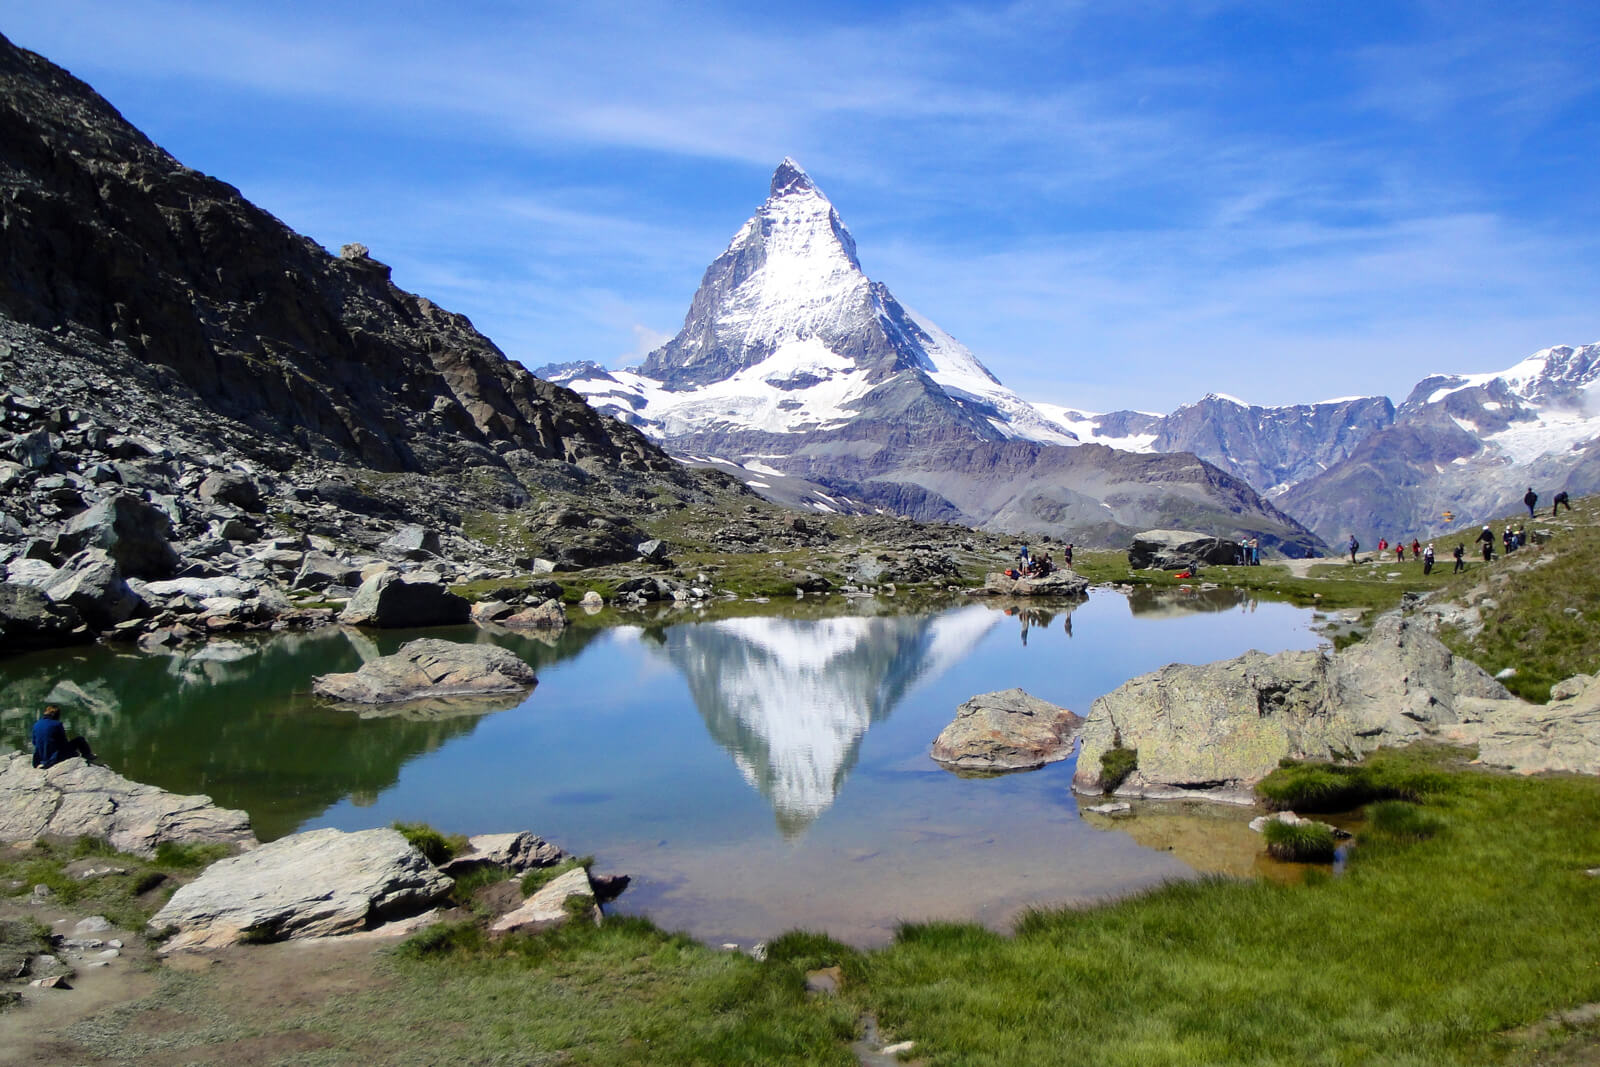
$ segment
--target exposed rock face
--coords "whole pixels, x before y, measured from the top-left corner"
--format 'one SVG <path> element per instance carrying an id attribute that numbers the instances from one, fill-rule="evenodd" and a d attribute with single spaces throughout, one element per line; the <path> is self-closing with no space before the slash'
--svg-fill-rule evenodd
<path id="1" fill-rule="evenodd" d="M 1088 580 L 1070 570 L 1059 570 L 1040 578 L 1009 578 L 1002 572 L 992 572 L 986 575 L 984 585 L 980 592 L 993 595 L 1032 597 L 1082 597 L 1087 595 L 1089 584 Z"/>
<path id="2" fill-rule="evenodd" d="M 92 639 L 92 633 L 80 626 L 77 612 L 69 606 L 57 604 L 38 590 L 28 585 L 0 583 L 0 653 L 54 647 Z"/>
<path id="3" fill-rule="evenodd" d="M 1188 531 L 1168 530 L 1148 530 L 1135 535 L 1128 551 L 1130 569 L 1185 570 L 1195 563 L 1217 565 L 1232 565 L 1238 561 L 1242 545 L 1232 540 Z"/>
<path id="4" fill-rule="evenodd" d="M 333 936 L 367 929 L 422 911 L 447 893 L 452 884 L 394 829 L 378 829 L 349 833 L 330 828 L 293 835 L 212 865 L 194 881 L 180 888 L 149 924 L 153 932 L 176 926 L 178 932 L 162 945 L 161 952 L 221 947 L 243 941 L 277 940 Z"/>
<path id="5" fill-rule="evenodd" d="M 362 584 L 340 615 L 340 621 L 348 625 L 360 625 L 384 628 L 416 627 L 459 624 L 470 620 L 471 604 L 437 583 L 424 581 L 409 581 L 392 572 L 385 572 L 369 579 Z"/>
<path id="6" fill-rule="evenodd" d="M 1000 772 L 1032 769 L 1069 757 L 1084 719 L 1068 710 L 1033 697 L 1019 688 L 975 696 L 958 707 L 955 719 L 935 738 L 930 755 L 935 760 L 951 770 Z"/>
<path id="7" fill-rule="evenodd" d="M 573 919 L 573 911 L 569 909 L 568 901 L 588 902 L 585 911 L 588 918 L 597 925 L 601 922 L 601 911 L 595 902 L 596 894 L 585 868 L 576 867 L 556 878 L 527 899 L 520 907 L 499 917 L 491 925 L 491 933 L 534 932 L 563 925 Z"/>
<path id="8" fill-rule="evenodd" d="M 1600 775 L 1600 686 L 1592 676 L 1579 675 L 1553 686 L 1550 703 L 1540 706 L 1519 701 L 1481 701 L 1462 708 L 1462 724 L 1445 729 L 1444 739 L 1478 746 L 1479 757 L 1487 764 L 1509 768 L 1520 773 L 1565 772 Z"/>
<path id="9" fill-rule="evenodd" d="M 365 704 L 395 703 L 421 699 L 495 695 L 524 692 L 538 682 L 533 670 L 512 652 L 494 645 L 465 644 L 426 638 L 408 642 L 395 654 L 368 661 L 356 672 L 324 675 L 313 680 L 313 692 L 325 698 L 343 702 Z"/>
<path id="10" fill-rule="evenodd" d="M 562 630 L 568 626 L 569 621 L 564 605 L 560 600 L 552 598 L 530 608 L 504 616 L 497 620 L 499 624 L 514 629 L 545 630 Z"/>
<path id="11" fill-rule="evenodd" d="M 1101 791 L 1100 755 L 1117 745 L 1138 750 L 1138 769 L 1117 789 L 1119 794 L 1162 796 L 1176 791 L 1245 787 L 1267 775 L 1283 757 L 1326 759 L 1414 741 L 1460 722 L 1465 711 L 1478 715 L 1484 701 L 1509 702 L 1511 694 L 1474 664 L 1454 656 L 1434 637 L 1428 621 L 1392 614 L 1381 618 L 1365 641 L 1333 656 L 1311 651 L 1267 655 L 1253 651 L 1235 659 L 1197 666 L 1174 664 L 1132 680 L 1094 702 L 1087 717 L 1074 787 L 1086 792 Z"/>
<path id="12" fill-rule="evenodd" d="M 182 796 L 128 780 L 104 766 L 73 757 L 44 771 L 32 767 L 29 754 L 0 757 L 0 841 L 29 841 L 45 835 L 103 837 L 120 850 L 150 857 L 161 842 L 190 843 L 218 842 L 248 848 L 256 845 L 246 812 L 217 808 L 207 796 Z"/>
<path id="13" fill-rule="evenodd" d="M 468 839 L 469 849 L 453 857 L 442 869 L 453 878 L 478 867 L 492 865 L 518 872 L 555 865 L 565 858 L 563 850 L 533 834 L 524 831 L 511 833 L 476 835 Z"/>

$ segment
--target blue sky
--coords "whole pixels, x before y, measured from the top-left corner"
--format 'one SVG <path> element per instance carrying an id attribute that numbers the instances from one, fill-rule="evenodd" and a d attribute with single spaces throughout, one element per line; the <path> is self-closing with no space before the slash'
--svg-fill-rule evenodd
<path id="1" fill-rule="evenodd" d="M 396 282 L 469 316 L 509 354 L 531 365 L 577 359 L 630 364 L 678 328 L 703 270 L 764 197 L 771 169 L 787 154 L 805 166 L 852 227 L 866 272 L 964 342 L 1006 383 L 1031 399 L 1090 407 L 1165 410 L 1214 390 L 1269 404 L 1379 391 L 1399 399 L 1428 372 L 1501 370 L 1545 345 L 1600 341 L 1600 6 L 1589 3 L 1146 2 L 977 4 L 489 3 L 0 0 L 0 32 L 80 75 L 181 161 L 217 176 L 329 248 L 360 240 L 393 268 Z"/>

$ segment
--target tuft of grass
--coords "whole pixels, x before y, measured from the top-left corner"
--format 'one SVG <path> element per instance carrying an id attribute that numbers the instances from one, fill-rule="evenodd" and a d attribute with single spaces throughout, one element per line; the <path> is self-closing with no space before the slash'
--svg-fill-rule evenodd
<path id="1" fill-rule="evenodd" d="M 571 857 L 553 866 L 533 869 L 524 874 L 519 884 L 524 897 L 531 895 L 560 876 L 580 866 L 586 870 L 592 867 L 594 860 L 592 854 L 580 857 Z"/>
<path id="2" fill-rule="evenodd" d="M 398 822 L 392 824 L 393 829 L 399 832 L 435 866 L 442 865 L 469 846 L 465 835 L 446 835 L 427 824 Z"/>
<path id="3" fill-rule="evenodd" d="M 1406 752 L 1393 754 L 1392 758 L 1360 764 L 1345 764 L 1286 760 L 1256 787 L 1256 794 L 1272 809 L 1302 812 L 1330 812 L 1349 811 L 1376 800 L 1393 799 L 1416 801 L 1447 788 L 1449 779 L 1426 761 Z"/>
<path id="4" fill-rule="evenodd" d="M 397 956 L 405 959 L 420 960 L 482 953 L 487 943 L 487 936 L 481 925 L 472 921 L 438 923 L 424 928 L 403 941 L 395 950 Z"/>
<path id="5" fill-rule="evenodd" d="M 1110 794 L 1137 768 L 1138 762 L 1137 750 L 1124 747 L 1119 743 L 1101 754 L 1101 776 L 1103 793 Z"/>
<path id="6" fill-rule="evenodd" d="M 504 867 L 492 864 L 485 864 L 469 870 L 455 878 L 450 894 L 451 901 L 458 906 L 470 907 L 474 905 L 474 897 L 477 892 L 487 886 L 507 880 L 510 876 L 510 871 Z"/>
<path id="7" fill-rule="evenodd" d="M 223 844 L 162 842 L 156 847 L 155 864 L 162 868 L 179 871 L 192 871 L 202 869 L 234 852 L 229 846 Z"/>
<path id="8" fill-rule="evenodd" d="M 1334 859 L 1338 841 L 1331 829 L 1321 824 L 1304 822 L 1292 824 L 1272 819 L 1264 826 L 1263 833 L 1269 854 L 1280 860 L 1294 862 L 1328 863 Z"/>
<path id="9" fill-rule="evenodd" d="M 1436 813 L 1404 801 L 1388 800 L 1372 804 L 1366 811 L 1367 822 L 1362 832 L 1362 838 L 1380 837 L 1398 841 L 1422 841 L 1436 836 L 1446 829 L 1446 821 Z"/>

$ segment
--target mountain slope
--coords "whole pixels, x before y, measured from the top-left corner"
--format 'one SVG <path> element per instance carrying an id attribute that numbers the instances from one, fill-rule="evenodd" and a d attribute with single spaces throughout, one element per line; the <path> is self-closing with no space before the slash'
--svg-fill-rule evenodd
<path id="1" fill-rule="evenodd" d="M 1547 503 L 1562 488 L 1576 496 L 1600 489 L 1600 343 L 1581 347 L 1559 346 L 1542 350 L 1503 372 L 1474 375 L 1434 375 L 1422 380 L 1397 410 L 1394 425 L 1368 436 L 1346 459 L 1289 490 L 1279 502 L 1326 537 L 1340 537 L 1340 531 L 1394 538 L 1454 528 L 1461 518 L 1487 517 L 1516 510 L 1530 484 Z M 1456 522 L 1442 518 L 1445 511 L 1455 514 Z"/>
<path id="2" fill-rule="evenodd" d="M 16 325 L 15 358 L 27 355 L 30 337 L 72 338 L 71 348 L 130 381 L 144 373 L 269 441 L 280 463 L 308 455 L 392 472 L 556 464 L 683 479 L 676 465 L 634 431 L 597 416 L 579 398 L 512 363 L 467 320 L 392 285 L 388 269 L 353 244 L 337 259 L 242 198 L 234 188 L 183 166 L 129 124 L 89 86 L 0 36 L 0 302 L 0 317 Z"/>
<path id="3" fill-rule="evenodd" d="M 1316 539 L 1234 477 L 1213 469 L 1196 478 L 1193 457 L 1148 457 L 1091 448 L 1070 459 L 1053 453 L 1078 451 L 1076 438 L 998 382 L 968 350 L 862 273 L 853 239 L 833 206 L 798 165 L 788 158 L 774 172 L 767 199 L 708 267 L 678 334 L 634 371 L 606 371 L 590 363 L 540 369 L 586 395 L 599 408 L 639 427 L 677 455 L 715 458 L 765 476 L 774 471 L 818 485 L 808 502 L 832 510 L 840 496 L 917 518 L 967 522 L 1015 531 L 1048 532 L 1082 540 L 1115 541 L 1138 527 L 1192 525 L 1227 534 L 1255 534 L 1298 555 L 1319 547 Z"/>

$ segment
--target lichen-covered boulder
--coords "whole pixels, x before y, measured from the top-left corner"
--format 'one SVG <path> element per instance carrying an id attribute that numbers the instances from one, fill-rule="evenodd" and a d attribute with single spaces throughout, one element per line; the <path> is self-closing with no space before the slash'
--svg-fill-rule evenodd
<path id="1" fill-rule="evenodd" d="M 368 929 L 424 911 L 446 894 L 453 884 L 395 829 L 375 829 L 351 833 L 329 828 L 289 836 L 211 865 L 194 881 L 180 888 L 148 924 L 151 931 L 176 931 L 162 946 L 161 952 L 221 947 L 243 941 L 267 941 L 334 936 Z"/>
<path id="2" fill-rule="evenodd" d="M 1240 558 L 1241 545 L 1229 539 L 1188 531 L 1164 530 L 1148 530 L 1135 535 L 1129 549 L 1129 567 L 1133 570 L 1151 568 L 1166 570 L 1183 570 L 1195 563 L 1218 565 L 1232 565 Z"/>
<path id="3" fill-rule="evenodd" d="M 1089 586 L 1088 580 L 1070 570 L 1059 570 L 1038 578 L 1011 578 L 1002 572 L 991 572 L 986 576 L 984 585 L 979 592 L 990 595 L 1029 597 L 1069 597 L 1074 598 L 1086 596 Z"/>
<path id="4" fill-rule="evenodd" d="M 958 707 L 955 719 L 936 737 L 930 754 L 933 759 L 951 770 L 1000 772 L 1033 769 L 1068 757 L 1084 720 L 1072 712 L 1029 695 L 1019 688 L 977 695 Z"/>
<path id="5" fill-rule="evenodd" d="M 246 812 L 218 807 L 207 796 L 173 794 L 150 785 L 130 781 L 101 764 L 91 764 L 74 757 L 45 770 L 34 768 L 28 754 L 0 757 L 0 841 L 29 841 L 44 836 L 104 838 L 118 850 L 150 857 L 161 843 L 222 843 L 250 849 L 256 844 Z"/>

